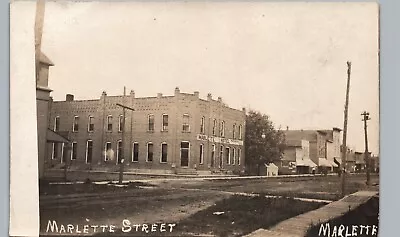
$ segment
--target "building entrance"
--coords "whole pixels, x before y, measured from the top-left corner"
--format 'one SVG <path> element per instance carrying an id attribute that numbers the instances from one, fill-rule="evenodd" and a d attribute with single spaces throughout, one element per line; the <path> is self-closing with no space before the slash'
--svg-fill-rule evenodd
<path id="1" fill-rule="evenodd" d="M 180 154 L 181 162 L 181 167 L 188 167 L 189 163 L 189 142 L 181 142 Z"/>

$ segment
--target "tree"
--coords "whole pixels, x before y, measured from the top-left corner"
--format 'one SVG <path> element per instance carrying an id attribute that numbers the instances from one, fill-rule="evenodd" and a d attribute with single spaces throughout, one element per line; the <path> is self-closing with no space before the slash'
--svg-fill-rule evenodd
<path id="1" fill-rule="evenodd" d="M 279 130 L 275 129 L 274 125 L 269 116 L 256 111 L 250 110 L 246 116 L 245 148 L 246 162 L 246 166 L 251 174 L 256 172 L 257 175 L 261 175 L 261 169 L 265 168 L 264 164 L 267 164 L 277 160 L 281 159 L 285 146 L 285 137 L 283 132 Z"/>

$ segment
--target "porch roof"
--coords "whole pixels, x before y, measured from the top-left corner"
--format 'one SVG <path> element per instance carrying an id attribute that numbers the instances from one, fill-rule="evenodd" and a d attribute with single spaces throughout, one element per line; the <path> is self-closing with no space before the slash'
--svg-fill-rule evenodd
<path id="1" fill-rule="evenodd" d="M 50 129 L 48 129 L 47 132 L 47 142 L 62 143 L 69 143 L 70 141 L 70 140 L 60 134 L 55 132 Z"/>

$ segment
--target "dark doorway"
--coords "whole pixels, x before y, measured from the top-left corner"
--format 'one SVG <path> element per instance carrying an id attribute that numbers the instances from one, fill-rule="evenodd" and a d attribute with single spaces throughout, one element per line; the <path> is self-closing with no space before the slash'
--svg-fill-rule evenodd
<path id="1" fill-rule="evenodd" d="M 188 167 L 189 159 L 189 142 L 181 142 L 181 166 L 184 167 Z"/>

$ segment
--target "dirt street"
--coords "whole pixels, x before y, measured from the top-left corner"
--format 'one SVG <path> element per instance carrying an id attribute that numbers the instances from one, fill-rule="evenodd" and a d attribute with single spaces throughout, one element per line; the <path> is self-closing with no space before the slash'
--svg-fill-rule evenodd
<path id="1" fill-rule="evenodd" d="M 116 229 L 122 228 L 122 220 L 127 219 L 131 222 L 140 224 L 147 223 L 175 223 L 213 205 L 218 201 L 227 198 L 235 192 L 270 194 L 318 198 L 335 200 L 340 190 L 340 179 L 334 175 L 330 177 L 320 177 L 273 179 L 239 180 L 176 180 L 162 181 L 158 180 L 146 182 L 153 185 L 137 187 L 116 192 L 116 188 L 112 187 L 110 192 L 107 187 L 86 194 L 82 193 L 75 195 L 57 194 L 52 191 L 50 196 L 42 195 L 40 203 L 41 234 L 56 234 L 47 228 L 50 221 L 55 220 L 58 225 L 79 225 L 79 229 L 84 225 L 114 225 Z M 364 176 L 353 176 L 348 178 L 347 192 L 353 192 L 365 188 Z M 378 183 L 378 176 L 372 178 L 372 183 Z"/>

